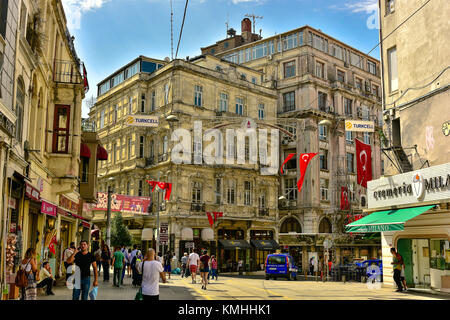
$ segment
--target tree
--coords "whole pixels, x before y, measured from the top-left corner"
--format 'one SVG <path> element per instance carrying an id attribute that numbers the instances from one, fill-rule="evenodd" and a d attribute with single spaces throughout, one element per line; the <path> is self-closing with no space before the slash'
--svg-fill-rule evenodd
<path id="1" fill-rule="evenodd" d="M 123 218 L 121 214 L 117 212 L 116 212 L 114 217 L 112 221 L 111 236 L 111 244 L 113 247 L 122 245 L 129 246 L 132 244 L 132 237 L 128 229 L 124 224 Z"/>

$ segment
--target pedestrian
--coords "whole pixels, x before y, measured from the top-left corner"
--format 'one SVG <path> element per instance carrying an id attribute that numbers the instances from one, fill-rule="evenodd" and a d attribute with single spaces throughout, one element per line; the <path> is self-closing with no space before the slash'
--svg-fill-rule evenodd
<path id="1" fill-rule="evenodd" d="M 218 266 L 217 259 L 216 261 L 215 255 L 212 255 L 210 261 L 211 271 L 211 275 L 212 279 L 216 278 L 216 282 L 218 280 L 218 276 L 217 272 Z"/>
<path id="2" fill-rule="evenodd" d="M 313 275 L 314 269 L 314 257 L 312 257 L 311 259 L 310 257 L 309 266 L 310 274 Z"/>
<path id="3" fill-rule="evenodd" d="M 171 265 L 171 253 L 169 252 L 168 251 L 164 257 L 163 264 L 164 268 L 164 272 L 168 274 L 168 278 L 170 281 Z"/>
<path id="4" fill-rule="evenodd" d="M 97 268 L 94 256 L 91 252 L 88 251 L 88 245 L 87 241 L 83 240 L 80 242 L 80 246 L 68 259 L 68 263 L 70 264 L 74 263 L 79 268 L 80 272 L 80 288 L 75 288 L 79 285 L 76 282 L 73 291 L 72 300 L 79 300 L 81 292 L 81 300 L 88 300 L 88 296 L 90 287 L 90 268 L 92 264 L 94 271 L 94 278 L 93 287 L 98 287 L 98 275 Z"/>
<path id="5" fill-rule="evenodd" d="M 182 278 L 187 276 L 186 273 L 187 268 L 188 256 L 187 252 L 184 252 L 184 254 L 182 258 L 181 259 L 182 270 L 181 275 Z"/>
<path id="6" fill-rule="evenodd" d="M 200 261 L 199 255 L 197 253 L 197 249 L 194 249 L 192 253 L 189 256 L 188 261 L 189 269 L 191 273 L 192 279 L 192 283 L 196 284 L 196 275 L 197 271 Z"/>
<path id="7" fill-rule="evenodd" d="M 75 243 L 73 242 L 71 242 L 69 247 L 64 250 L 63 257 L 64 266 L 66 270 L 66 279 L 67 281 L 70 275 L 67 271 L 67 270 L 70 264 L 67 261 L 70 256 L 75 252 Z"/>
<path id="8" fill-rule="evenodd" d="M 202 289 L 206 290 L 207 284 L 208 283 L 207 276 L 209 272 L 209 263 L 210 257 L 207 253 L 207 250 L 203 250 L 202 255 L 199 259 L 200 259 L 200 272 L 202 284 Z"/>
<path id="9" fill-rule="evenodd" d="M 401 272 L 403 263 L 403 259 L 401 255 L 397 252 L 395 248 L 391 248 L 391 253 L 393 257 L 393 261 L 391 263 L 393 266 L 393 273 L 394 271 L 393 277 L 395 282 L 397 286 L 397 292 L 402 292 L 403 288 L 401 280 Z"/>
<path id="10" fill-rule="evenodd" d="M 29 248 L 26 252 L 21 264 L 20 269 L 25 271 L 26 275 L 27 275 L 28 283 L 26 287 L 21 288 L 21 300 L 36 300 L 37 291 L 36 286 L 37 288 L 36 281 L 36 274 L 38 270 L 37 267 L 36 252 L 34 248 Z"/>
<path id="11" fill-rule="evenodd" d="M 329 274 L 331 274 L 331 270 L 333 265 L 333 263 L 331 259 L 328 261 L 328 270 Z"/>
<path id="12" fill-rule="evenodd" d="M 120 280 L 120 284 L 123 285 L 123 279 L 125 275 L 126 264 L 126 260 L 127 250 L 125 246 L 126 245 L 121 245 L 121 251 L 124 257 L 125 261 L 122 268 L 122 271 Z"/>
<path id="13" fill-rule="evenodd" d="M 142 274 L 138 272 L 137 268 L 142 261 L 142 256 L 140 251 L 138 250 L 133 258 L 131 265 L 132 265 L 133 279 L 133 280 L 132 284 L 135 286 L 141 286 L 142 280 Z"/>
<path id="14" fill-rule="evenodd" d="M 124 255 L 120 249 L 120 247 L 116 247 L 113 256 L 111 267 L 113 267 L 113 285 L 119 288 L 121 283 L 122 285 L 121 279 L 122 281 L 122 271 L 125 265 L 125 260 Z"/>
<path id="15" fill-rule="evenodd" d="M 43 267 L 40 272 L 40 280 L 37 284 L 37 288 L 42 288 L 46 287 L 46 295 L 55 295 L 52 291 L 53 283 L 55 280 L 52 274 L 52 271 L 49 262 L 45 261 L 43 264 Z"/>
<path id="16" fill-rule="evenodd" d="M 126 256 L 126 261 L 127 273 L 130 278 L 131 276 L 131 254 L 132 250 L 130 249 L 128 249 L 128 252 Z"/>
<path id="17" fill-rule="evenodd" d="M 111 255 L 108 245 L 104 244 L 103 247 L 101 255 L 101 261 L 103 268 L 104 272 L 103 279 L 104 282 L 108 282 L 109 280 L 110 269 Z"/>
<path id="18" fill-rule="evenodd" d="M 135 245 L 133 245 L 133 250 L 131 251 L 130 262 L 131 264 L 131 262 L 136 255 L 138 251 L 138 247 L 135 243 Z"/>
<path id="19" fill-rule="evenodd" d="M 174 270 L 178 268 L 178 262 L 177 257 L 174 251 L 173 254 L 171 261 L 171 269 Z"/>
<path id="20" fill-rule="evenodd" d="M 163 283 L 167 282 L 166 281 L 165 275 L 163 267 L 159 261 L 155 260 L 155 249 L 150 248 L 145 256 L 145 260 L 141 262 L 138 266 L 138 270 L 142 275 L 142 292 L 143 300 L 159 300 L 159 278 L 161 277 Z"/>
<path id="21" fill-rule="evenodd" d="M 236 270 L 240 273 L 239 274 L 242 272 L 243 266 L 243 260 L 241 259 L 239 259 L 238 264 L 238 270 Z"/>
<path id="22" fill-rule="evenodd" d="M 95 259 L 98 269 L 98 275 L 100 276 L 102 264 L 101 261 L 101 257 L 102 251 L 100 247 L 95 251 L 94 255 Z"/>

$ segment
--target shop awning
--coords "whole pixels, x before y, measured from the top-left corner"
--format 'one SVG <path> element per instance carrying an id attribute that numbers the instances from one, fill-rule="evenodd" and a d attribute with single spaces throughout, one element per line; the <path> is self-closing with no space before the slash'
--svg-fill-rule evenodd
<path id="1" fill-rule="evenodd" d="M 251 240 L 251 244 L 259 250 L 267 250 L 269 251 L 278 249 L 279 247 L 278 243 L 274 240 L 273 239 L 269 240 Z"/>
<path id="2" fill-rule="evenodd" d="M 100 146 L 98 146 L 97 149 L 97 160 L 108 160 L 108 154 L 105 148 L 104 148 Z"/>
<path id="3" fill-rule="evenodd" d="M 346 225 L 346 232 L 356 232 L 363 233 L 374 232 L 393 231 L 404 230 L 404 223 L 409 220 L 421 214 L 434 207 L 434 204 L 429 206 L 415 207 L 410 208 L 381 211 L 374 212 L 363 218 Z"/>
<path id="4" fill-rule="evenodd" d="M 223 245 L 224 249 L 251 249 L 251 247 L 247 240 L 219 240 L 219 242 Z"/>
<path id="5" fill-rule="evenodd" d="M 91 152 L 89 148 L 86 144 L 82 143 L 81 142 L 80 149 L 80 157 L 90 158 L 91 156 Z"/>

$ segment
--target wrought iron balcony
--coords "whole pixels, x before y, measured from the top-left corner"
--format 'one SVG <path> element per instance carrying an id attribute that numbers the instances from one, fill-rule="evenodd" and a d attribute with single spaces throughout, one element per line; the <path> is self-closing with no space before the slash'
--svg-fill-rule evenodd
<path id="1" fill-rule="evenodd" d="M 72 61 L 60 60 L 55 60 L 54 62 L 53 81 L 60 83 L 79 84 L 83 83 L 83 78 L 80 72 L 80 65 Z"/>
<path id="2" fill-rule="evenodd" d="M 151 166 L 155 164 L 155 158 L 153 157 L 148 157 L 150 158 L 145 158 L 145 166 L 147 167 Z"/>
<path id="3" fill-rule="evenodd" d="M 267 208 L 259 208 L 258 211 L 259 212 L 259 216 L 269 216 L 269 209 Z"/>
<path id="4" fill-rule="evenodd" d="M 158 158 L 158 162 L 162 162 L 167 161 L 168 157 L 168 156 L 167 152 L 166 154 L 159 155 Z"/>
<path id="5" fill-rule="evenodd" d="M 191 211 L 198 212 L 204 212 L 205 210 L 205 204 L 197 203 L 192 202 L 191 205 Z"/>

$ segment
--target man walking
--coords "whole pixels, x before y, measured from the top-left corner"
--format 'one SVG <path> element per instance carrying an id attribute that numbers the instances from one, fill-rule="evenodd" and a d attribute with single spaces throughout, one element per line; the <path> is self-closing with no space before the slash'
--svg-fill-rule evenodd
<path id="1" fill-rule="evenodd" d="M 98 272 L 94 256 L 92 253 L 88 252 L 88 246 L 87 241 L 83 240 L 80 243 L 80 249 L 75 251 L 66 261 L 70 264 L 74 263 L 80 270 L 80 288 L 76 288 L 74 285 L 72 300 L 79 300 L 81 292 L 81 300 L 88 300 L 88 297 L 90 285 L 90 268 L 92 264 L 94 272 L 94 278 L 93 287 L 98 287 Z"/>
<path id="2" fill-rule="evenodd" d="M 192 253 L 189 256 L 188 261 L 189 269 L 191 273 L 192 279 L 192 283 L 196 283 L 196 275 L 198 267 L 200 263 L 200 258 L 198 254 L 197 253 L 197 249 L 194 249 Z"/>
<path id="3" fill-rule="evenodd" d="M 394 271 L 393 277 L 395 282 L 397 286 L 397 288 L 396 292 L 402 292 L 404 289 L 402 285 L 401 279 L 401 272 L 403 264 L 403 259 L 401 255 L 397 252 L 395 248 L 391 248 L 391 253 L 393 256 L 393 260 L 391 264 L 393 265 L 393 273 Z"/>
<path id="4" fill-rule="evenodd" d="M 171 254 L 169 251 L 164 257 L 164 272 L 168 274 L 168 278 L 170 281 L 171 265 Z"/>
<path id="5" fill-rule="evenodd" d="M 68 272 L 67 273 L 67 268 L 72 264 L 70 264 L 67 262 L 68 258 L 75 252 L 75 243 L 73 242 L 71 242 L 69 247 L 64 250 L 63 257 L 64 266 L 66 270 L 66 282 L 69 276 L 70 276 Z"/>
<path id="6" fill-rule="evenodd" d="M 144 261 L 139 264 L 137 269 L 142 275 L 142 292 L 143 300 L 159 300 L 159 278 L 161 277 L 163 283 L 167 282 L 166 281 L 164 270 L 160 262 L 155 259 L 155 253 L 154 249 L 150 248 L 147 252 L 146 256 Z"/>
<path id="7" fill-rule="evenodd" d="M 114 269 L 113 276 L 113 285 L 120 288 L 120 284 L 124 284 L 122 282 L 122 271 L 125 265 L 125 260 L 124 255 L 120 249 L 120 247 L 116 247 L 113 256 L 112 265 Z"/>
<path id="8" fill-rule="evenodd" d="M 181 259 L 182 268 L 181 277 L 184 278 L 182 277 L 186 276 L 187 265 L 188 259 L 188 253 L 187 255 L 186 251 Z"/>

